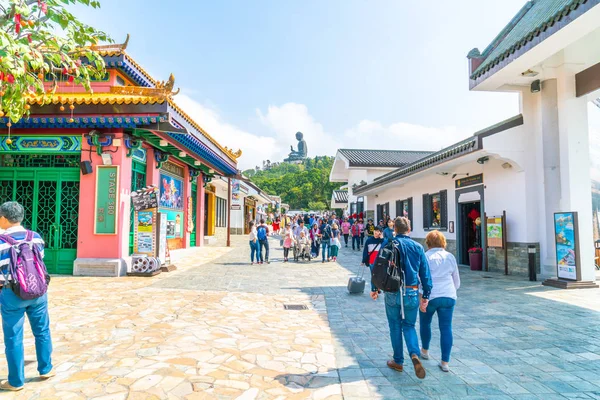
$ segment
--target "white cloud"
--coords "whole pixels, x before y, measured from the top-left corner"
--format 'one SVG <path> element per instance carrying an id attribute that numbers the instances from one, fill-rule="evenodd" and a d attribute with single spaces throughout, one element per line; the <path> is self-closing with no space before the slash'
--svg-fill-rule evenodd
<path id="1" fill-rule="evenodd" d="M 275 153 L 277 149 L 276 143 L 273 137 L 257 135 L 246 131 L 224 121 L 217 111 L 203 105 L 184 94 L 181 94 L 176 97 L 177 104 L 189 115 L 208 133 L 223 146 L 226 146 L 235 150 L 242 149 L 243 155 L 238 161 L 238 169 L 247 169 L 261 164 L 263 159 L 275 159 Z"/>
<path id="2" fill-rule="evenodd" d="M 217 111 L 192 99 L 184 94 L 179 94 L 176 99 L 178 104 L 212 136 L 223 145 L 236 149 L 241 148 L 243 152 L 238 167 L 243 170 L 258 165 L 262 165 L 262 161 L 268 159 L 272 162 L 281 161 L 290 153 L 290 144 L 297 148 L 294 135 L 298 131 L 303 132 L 308 148 L 309 156 L 322 155 L 335 155 L 338 148 L 396 149 L 417 150 L 437 150 L 463 139 L 473 133 L 460 131 L 454 127 L 435 128 L 399 122 L 386 126 L 376 121 L 364 120 L 342 133 L 336 134 L 327 131 L 310 113 L 306 105 L 291 102 L 278 106 L 269 106 L 265 112 L 257 109 L 256 114 L 260 123 L 265 126 L 267 132 L 260 134 L 252 133 L 224 121 Z"/>

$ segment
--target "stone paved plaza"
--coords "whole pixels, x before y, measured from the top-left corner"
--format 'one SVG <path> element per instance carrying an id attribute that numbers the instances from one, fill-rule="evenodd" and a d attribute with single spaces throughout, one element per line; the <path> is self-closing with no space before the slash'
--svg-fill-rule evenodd
<path id="1" fill-rule="evenodd" d="M 423 361 L 428 374 L 425 380 L 417 380 L 410 367 L 402 374 L 384 366 L 391 353 L 383 301 L 373 302 L 367 295 L 348 295 L 345 284 L 360 262 L 358 253 L 342 248 L 338 263 L 304 262 L 283 264 L 278 241 L 272 240 L 272 264 L 249 266 L 249 248 L 245 238 L 233 237 L 233 248 L 204 248 L 178 263 L 179 270 L 152 278 L 94 278 L 56 277 L 51 284 L 50 302 L 57 377 L 45 382 L 36 379 L 32 334 L 26 334 L 26 389 L 18 394 L 2 393 L 0 398 L 41 399 L 385 399 L 529 399 L 600 398 L 600 290 L 564 291 L 546 288 L 521 278 L 461 270 L 462 285 L 454 320 L 454 344 L 450 373 L 443 373 L 436 367 L 439 355 L 439 336 L 434 333 L 430 361 Z M 309 310 L 286 311 L 283 304 L 304 304 Z M 0 375 L 6 376 L 5 360 L 1 360 Z"/>

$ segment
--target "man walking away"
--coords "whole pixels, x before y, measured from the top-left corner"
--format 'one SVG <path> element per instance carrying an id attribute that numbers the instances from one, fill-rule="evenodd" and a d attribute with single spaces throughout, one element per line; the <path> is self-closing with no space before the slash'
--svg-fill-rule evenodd
<path id="1" fill-rule="evenodd" d="M 257 236 L 259 243 L 259 250 L 260 260 L 259 264 L 263 264 L 266 261 L 267 264 L 269 264 L 269 253 L 268 232 L 268 228 L 266 224 L 264 219 L 260 219 L 260 224 L 257 229 Z"/>
<path id="2" fill-rule="evenodd" d="M 55 375 L 51 361 L 52 347 L 48 309 L 47 293 L 37 298 L 30 300 L 23 300 L 15 294 L 10 286 L 12 279 L 8 274 L 9 265 L 11 261 L 10 252 L 11 246 L 0 238 L 0 267 L 4 279 L 8 278 L 8 282 L 2 281 L 3 286 L 0 295 L 0 309 L 5 347 L 5 353 L 8 365 L 8 380 L 0 382 L 0 390 L 18 391 L 23 389 L 25 380 L 23 334 L 24 316 L 27 315 L 34 336 L 39 375 L 41 379 L 47 379 Z M 4 234 L 19 242 L 26 240 L 28 233 L 21 225 L 24 218 L 24 207 L 16 202 L 6 202 L 0 206 L 0 228 L 5 230 Z M 43 258 L 44 242 L 38 233 L 33 232 L 31 245 L 36 247 Z"/>
<path id="3" fill-rule="evenodd" d="M 432 282 L 427 259 L 423 247 L 408 236 L 410 232 L 410 221 L 405 216 L 395 219 L 395 240 L 400 250 L 401 263 L 403 267 L 405 288 L 397 292 L 385 292 L 385 299 L 386 313 L 389 325 L 391 341 L 393 349 L 393 360 L 386 362 L 389 368 L 402 372 L 404 359 L 403 346 L 403 334 L 410 357 L 413 364 L 416 376 L 421 379 L 425 378 L 426 372 L 420 361 L 420 350 L 415 325 L 419 308 L 426 310 L 432 287 Z M 421 283 L 423 292 L 420 307 L 419 304 L 419 283 Z M 371 296 L 375 301 L 378 297 L 378 292 L 371 292 Z"/>
<path id="4" fill-rule="evenodd" d="M 330 260 L 330 242 L 332 233 L 332 229 L 330 225 L 323 220 L 320 230 L 322 241 L 321 239 L 322 249 L 322 263 L 324 263 L 327 256 L 328 263 Z"/>
<path id="5" fill-rule="evenodd" d="M 383 242 L 382 233 L 379 227 L 375 227 L 374 236 L 368 238 L 365 243 L 363 253 L 362 265 L 368 266 L 372 272 L 374 263 Z M 371 282 L 371 292 L 375 292 L 380 293 L 376 286 Z"/>

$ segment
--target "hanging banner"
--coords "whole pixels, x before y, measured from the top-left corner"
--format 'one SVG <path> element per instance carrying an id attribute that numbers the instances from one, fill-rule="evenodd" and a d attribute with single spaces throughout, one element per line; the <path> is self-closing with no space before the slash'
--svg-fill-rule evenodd
<path id="1" fill-rule="evenodd" d="M 188 197 L 187 222 L 187 232 L 193 232 L 194 228 L 193 215 L 193 208 L 194 206 L 193 199 L 190 195 L 190 197 Z"/>
<path id="2" fill-rule="evenodd" d="M 557 274 L 559 279 L 577 280 L 577 269 L 580 268 L 580 262 L 577 212 L 554 213 L 554 221 L 556 252 Z"/>
<path id="3" fill-rule="evenodd" d="M 233 210 L 237 210 L 241 209 L 240 183 L 240 181 L 236 179 L 232 179 L 231 183 L 232 187 L 232 191 L 231 208 Z"/>
<path id="4" fill-rule="evenodd" d="M 94 234 L 103 235 L 113 235 L 117 234 L 118 209 L 118 192 L 119 166 L 108 165 L 106 166 L 97 166 L 96 175 L 95 207 L 94 226 Z"/>

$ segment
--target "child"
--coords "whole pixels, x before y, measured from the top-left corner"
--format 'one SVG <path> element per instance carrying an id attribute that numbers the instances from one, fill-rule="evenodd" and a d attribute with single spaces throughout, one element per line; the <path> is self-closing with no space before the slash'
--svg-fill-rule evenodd
<path id="1" fill-rule="evenodd" d="M 292 245 L 293 241 L 293 232 L 291 228 L 291 224 L 287 223 L 285 228 L 283 230 L 283 235 L 284 241 L 283 245 L 284 255 L 284 262 L 287 262 L 288 260 L 289 251 Z"/>
<path id="2" fill-rule="evenodd" d="M 333 262 L 337 261 L 337 257 L 340 245 L 341 244 L 339 239 L 340 237 L 340 231 L 338 227 L 337 223 L 334 222 L 331 227 L 332 228 L 331 233 L 331 242 L 330 247 L 331 245 L 330 257 L 331 255 Z"/>
<path id="3" fill-rule="evenodd" d="M 367 239 L 364 246 L 363 254 L 362 265 L 366 265 L 370 268 L 372 272 L 374 262 L 378 254 L 382 244 L 384 240 L 382 237 L 381 227 L 377 226 L 374 229 L 374 234 Z M 377 288 L 372 282 L 371 285 L 371 291 L 380 293 Z"/>
<path id="4" fill-rule="evenodd" d="M 351 229 L 352 233 L 352 249 L 355 250 L 355 244 L 357 249 L 359 251 L 360 251 L 361 243 L 360 239 L 361 233 L 362 231 L 359 223 L 356 219 L 354 224 L 353 224 Z"/>

